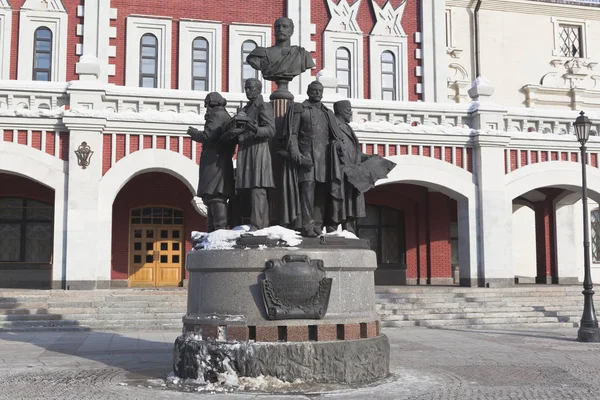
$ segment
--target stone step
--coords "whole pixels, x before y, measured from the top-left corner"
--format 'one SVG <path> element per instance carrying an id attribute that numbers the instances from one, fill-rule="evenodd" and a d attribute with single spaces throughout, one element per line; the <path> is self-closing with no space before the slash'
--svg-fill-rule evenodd
<path id="1" fill-rule="evenodd" d="M 386 294 L 395 294 L 422 295 L 426 296 L 430 294 L 434 295 L 449 294 L 479 294 L 484 293 L 487 295 L 494 295 L 495 293 L 517 295 L 521 293 L 577 293 L 581 294 L 582 286 L 580 285 L 559 286 L 553 285 L 529 285 L 527 286 L 518 286 L 503 288 L 477 288 L 455 287 L 429 286 L 425 287 L 411 286 L 375 286 L 375 292 L 377 295 Z"/>
<path id="2" fill-rule="evenodd" d="M 181 320 L 175 321 L 161 321 L 123 320 L 111 321 L 107 324 L 105 320 L 100 323 L 89 323 L 81 324 L 76 321 L 66 321 L 63 320 L 43 323 L 38 321 L 0 322 L 0 332 L 11 331 L 81 331 L 99 330 L 103 331 L 108 330 L 130 330 L 134 331 L 139 330 L 180 330 L 182 326 Z"/>
<path id="3" fill-rule="evenodd" d="M 535 316 L 531 317 L 520 317 L 506 318 L 484 317 L 480 318 L 448 319 L 449 320 L 443 319 L 421 320 L 416 321 L 418 326 L 430 327 L 443 326 L 458 326 L 492 324 L 535 324 L 536 326 L 540 323 L 559 322 L 571 322 L 569 321 L 562 321 L 555 317 L 546 317 Z"/>
<path id="4" fill-rule="evenodd" d="M 156 320 L 156 321 L 182 319 L 187 310 L 183 310 L 180 312 L 149 313 L 129 313 L 107 314 L 100 313 L 80 314 L 24 314 L 0 315 L 0 321 L 54 321 L 58 320 L 75 321 L 79 323 L 86 323 L 90 321 L 101 321 L 120 320 L 125 318 L 129 318 L 139 320 Z"/>
<path id="5" fill-rule="evenodd" d="M 413 320 L 417 321 L 440 320 L 478 319 L 480 318 L 491 319 L 509 319 L 535 317 L 546 318 L 544 317 L 559 319 L 569 319 L 571 316 L 563 315 L 559 315 L 555 313 L 525 312 L 527 313 L 496 313 L 490 314 L 483 312 L 479 312 L 477 313 L 429 314 L 417 315 L 419 314 L 404 314 L 388 315 L 382 316 L 382 320 Z"/>

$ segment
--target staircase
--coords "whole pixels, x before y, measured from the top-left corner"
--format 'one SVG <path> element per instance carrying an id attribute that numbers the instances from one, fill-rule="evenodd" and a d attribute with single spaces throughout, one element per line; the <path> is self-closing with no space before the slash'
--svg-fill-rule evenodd
<path id="1" fill-rule="evenodd" d="M 583 308 L 583 298 L 581 286 L 534 285 L 524 285 L 508 288 L 472 288 L 429 286 L 376 286 L 377 308 L 384 327 L 424 326 L 429 327 L 497 328 L 536 327 L 571 327 L 578 326 Z M 178 330 L 182 328 L 182 319 L 187 309 L 187 290 L 183 288 L 167 289 L 122 289 L 81 291 L 0 289 L 0 331 L 105 330 Z"/>
<path id="2" fill-rule="evenodd" d="M 0 331 L 20 331 L 79 330 L 83 331 L 94 330 L 170 330 L 182 328 L 182 319 L 187 309 L 187 289 L 181 288 L 171 289 L 126 289 L 79 291 L 47 290 L 0 290 Z"/>
<path id="3" fill-rule="evenodd" d="M 377 303 L 376 308 L 382 319 L 382 327 L 404 327 L 408 326 L 482 328 L 562 327 L 575 327 L 579 325 L 583 309 L 582 286 L 534 285 L 524 285 L 507 288 L 482 288 L 438 287 L 432 286 L 424 287 L 412 286 L 394 287 L 376 286 Z"/>

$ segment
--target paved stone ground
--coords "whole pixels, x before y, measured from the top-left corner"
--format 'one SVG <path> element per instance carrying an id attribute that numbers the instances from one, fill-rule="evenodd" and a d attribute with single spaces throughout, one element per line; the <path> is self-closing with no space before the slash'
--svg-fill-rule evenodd
<path id="1" fill-rule="evenodd" d="M 164 377 L 171 371 L 171 349 L 178 332 L 130 332 L 112 333 L 96 332 L 0 333 L 0 399 L 223 399 L 353 399 L 357 400 L 402 399 L 549 399 L 600 399 L 600 344 L 582 344 L 575 341 L 577 329 L 483 330 L 447 330 L 420 328 L 395 328 L 383 330 L 389 336 L 392 348 L 391 365 L 393 376 L 371 387 L 333 389 L 319 386 L 283 388 L 287 393 L 268 394 L 253 392 L 187 392 L 168 387 Z"/>

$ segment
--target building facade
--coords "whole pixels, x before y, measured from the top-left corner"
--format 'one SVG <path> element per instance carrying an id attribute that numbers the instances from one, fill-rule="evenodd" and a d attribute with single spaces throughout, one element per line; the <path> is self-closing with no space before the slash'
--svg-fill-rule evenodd
<path id="1" fill-rule="evenodd" d="M 0 0 L 0 129 L 0 286 L 69 289 L 172 286 L 185 284 L 185 253 L 191 249 L 190 232 L 204 229 L 202 206 L 194 197 L 201 147 L 185 134 L 188 125 L 203 126 L 203 101 L 208 91 L 222 92 L 232 113 L 245 103 L 243 81 L 251 77 L 263 78 L 245 63 L 245 57 L 255 46 L 271 46 L 273 21 L 284 14 L 296 22 L 293 42 L 312 52 L 317 67 L 296 78 L 289 87 L 300 102 L 309 83 L 317 78 L 326 86 L 325 101 L 330 107 L 336 99 L 350 98 L 354 109 L 354 127 L 366 153 L 386 156 L 398 164 L 389 177 L 367 194 L 367 217 L 359 222 L 359 236 L 368 238 L 378 258 L 377 284 L 459 284 L 469 286 L 497 286 L 532 281 L 543 283 L 575 282 L 581 279 L 580 167 L 577 141 L 570 133 L 577 111 L 585 106 L 593 120 L 595 103 L 526 102 L 521 89 L 536 80 L 509 73 L 498 74 L 489 66 L 491 81 L 475 78 L 474 49 L 468 48 L 473 2 L 426 0 L 294 0 L 217 3 L 173 1 L 140 3 L 132 0 Z M 504 3 L 553 8 L 559 16 L 566 10 L 600 10 L 592 6 L 513 0 L 481 3 L 481 18 L 499 19 L 489 13 L 507 13 L 489 4 Z M 594 136 L 589 142 L 589 185 L 591 199 L 600 200 L 599 143 Z M 481 70 L 486 74 L 489 53 L 481 51 Z M 589 66 L 595 51 L 589 42 L 584 60 Z M 265 96 L 273 90 L 271 83 L 263 81 Z M 529 63 L 524 44 L 520 63 Z M 504 39 L 505 28 L 499 27 L 495 35 Z M 500 45 L 482 40 L 486 48 Z M 457 79 L 450 71 L 465 71 Z M 527 18 L 539 18 L 532 11 Z"/>

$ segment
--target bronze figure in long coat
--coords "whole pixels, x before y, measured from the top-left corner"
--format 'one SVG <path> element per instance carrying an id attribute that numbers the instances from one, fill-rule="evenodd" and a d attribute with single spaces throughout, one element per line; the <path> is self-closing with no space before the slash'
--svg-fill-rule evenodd
<path id="1" fill-rule="evenodd" d="M 236 162 L 236 171 L 235 186 L 236 190 L 250 190 L 251 211 L 250 220 L 251 230 L 261 229 L 269 226 L 269 206 L 267 196 L 267 188 L 275 187 L 273 175 L 271 158 L 270 141 L 275 135 L 274 112 L 270 103 L 265 102 L 260 94 L 262 85 L 259 80 L 252 78 L 245 81 L 245 88 L 249 103 L 241 110 L 249 122 L 245 128 L 245 132 L 237 136 L 238 140 L 238 150 Z"/>
<path id="2" fill-rule="evenodd" d="M 227 201 L 235 195 L 232 157 L 235 150 L 235 143 L 220 141 L 225 132 L 225 128 L 231 117 L 225 109 L 226 101 L 219 93 L 211 92 L 205 97 L 205 105 L 206 109 L 204 130 L 201 131 L 190 126 L 187 132 L 193 140 L 202 143 L 202 149 L 199 168 L 199 180 L 197 194 L 203 201 L 207 207 L 207 232 L 227 228 Z"/>

